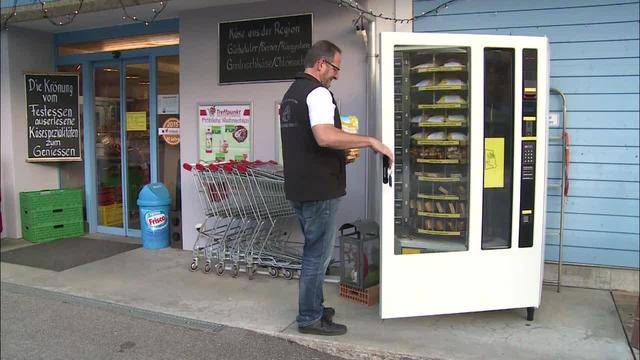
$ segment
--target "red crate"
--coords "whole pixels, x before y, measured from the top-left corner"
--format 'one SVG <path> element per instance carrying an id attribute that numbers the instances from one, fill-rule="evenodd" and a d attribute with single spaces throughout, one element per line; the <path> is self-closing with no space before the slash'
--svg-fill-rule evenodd
<path id="1" fill-rule="evenodd" d="M 99 191 L 97 195 L 98 201 L 98 205 L 110 205 L 114 203 L 120 202 L 122 195 L 120 186 L 116 187 L 102 187 Z"/>
<path id="2" fill-rule="evenodd" d="M 376 305 L 379 301 L 379 284 L 365 289 L 359 289 L 346 284 L 340 284 L 340 296 L 347 298 L 355 302 L 369 306 Z"/>

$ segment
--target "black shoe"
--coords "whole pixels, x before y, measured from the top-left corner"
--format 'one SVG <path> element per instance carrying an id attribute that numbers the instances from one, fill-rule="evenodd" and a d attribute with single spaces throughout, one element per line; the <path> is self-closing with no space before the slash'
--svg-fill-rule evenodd
<path id="1" fill-rule="evenodd" d="M 330 336 L 341 335 L 345 334 L 347 331 L 347 327 L 344 325 L 326 321 L 321 318 L 321 319 L 315 322 L 310 325 L 302 327 L 298 327 L 298 331 L 305 334 L 322 335 Z"/>
<path id="2" fill-rule="evenodd" d="M 335 314 L 335 309 L 330 307 L 324 307 L 323 310 L 322 319 L 329 323 L 332 322 L 333 318 Z"/>

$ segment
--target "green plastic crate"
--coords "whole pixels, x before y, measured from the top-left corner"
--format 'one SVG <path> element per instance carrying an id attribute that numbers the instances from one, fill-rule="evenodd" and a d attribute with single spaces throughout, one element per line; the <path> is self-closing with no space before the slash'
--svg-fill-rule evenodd
<path id="1" fill-rule="evenodd" d="M 22 224 L 23 239 L 36 243 L 40 243 L 71 237 L 84 235 L 84 222 L 75 222 L 77 223 L 55 224 L 46 224 L 37 226 L 33 226 L 29 224 Z"/>
<path id="2" fill-rule="evenodd" d="M 23 223 L 37 226 L 41 224 L 59 224 L 81 222 L 83 221 L 83 207 L 69 207 L 65 208 L 49 209 L 31 209 L 23 208 L 21 212 L 21 219 Z"/>
<path id="3" fill-rule="evenodd" d="M 73 189 L 41 190 L 42 191 L 22 192 L 20 194 L 21 213 L 25 210 L 31 210 L 54 209 L 76 207 L 82 207 L 82 188 L 75 188 Z"/>

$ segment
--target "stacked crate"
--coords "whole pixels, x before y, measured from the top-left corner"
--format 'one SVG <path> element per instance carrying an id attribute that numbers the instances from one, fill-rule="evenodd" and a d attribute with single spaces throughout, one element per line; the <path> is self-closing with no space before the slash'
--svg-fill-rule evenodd
<path id="1" fill-rule="evenodd" d="M 98 224 L 104 226 L 121 227 L 123 224 L 122 212 L 123 210 L 121 201 L 122 197 L 121 186 L 116 186 L 110 187 L 106 186 L 101 188 L 98 194 Z"/>
<path id="2" fill-rule="evenodd" d="M 21 217 L 23 238 L 31 242 L 40 243 L 70 237 L 84 235 L 84 230 L 82 189 L 70 189 L 48 190 L 28 192 L 21 192 L 20 197 Z"/>

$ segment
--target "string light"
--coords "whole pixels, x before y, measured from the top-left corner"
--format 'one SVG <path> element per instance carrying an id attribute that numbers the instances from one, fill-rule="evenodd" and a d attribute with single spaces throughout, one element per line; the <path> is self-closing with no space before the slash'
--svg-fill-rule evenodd
<path id="1" fill-rule="evenodd" d="M 439 10 L 448 8 L 449 5 L 458 0 L 449 0 L 443 3 L 431 10 L 423 12 L 419 15 L 414 16 L 410 18 L 398 18 L 394 17 L 386 16 L 381 12 L 379 14 L 375 14 L 372 9 L 366 10 L 360 7 L 357 1 L 349 0 L 325 0 L 329 2 L 336 3 L 340 7 L 347 7 L 352 9 L 360 13 L 360 17 L 366 14 L 372 17 L 395 22 L 396 23 L 405 23 L 403 22 L 409 23 L 414 21 L 420 18 L 428 16 L 432 14 L 438 15 Z"/>
<path id="2" fill-rule="evenodd" d="M 61 15 L 51 16 L 48 8 L 46 8 L 47 4 L 44 0 L 39 1 L 41 9 L 42 18 L 48 20 L 52 25 L 59 26 L 63 26 L 71 24 L 74 20 L 76 16 L 80 14 L 83 6 L 84 0 L 78 0 L 78 7 L 70 13 Z M 127 7 L 122 0 L 119 0 L 120 7 L 122 8 L 123 12 L 122 20 L 133 20 L 131 21 L 142 23 L 146 26 L 148 26 L 163 12 L 167 5 L 167 1 L 159 1 L 160 8 L 152 8 L 153 16 L 148 19 L 140 19 L 136 16 L 128 15 Z M 8 24 L 11 19 L 17 15 L 18 0 L 14 0 L 11 11 L 8 16 L 2 19 L 0 29 L 3 30 L 8 30 Z"/>
<path id="3" fill-rule="evenodd" d="M 43 18 L 47 19 L 50 23 L 56 26 L 64 26 L 69 24 L 73 22 L 75 18 L 80 12 L 83 6 L 84 0 L 79 0 L 77 8 L 71 13 L 58 16 L 58 18 L 66 18 L 66 20 L 54 20 L 49 17 L 48 13 L 48 9 L 45 8 L 46 4 L 45 1 L 40 1 L 42 13 L 43 13 Z"/>
<path id="4" fill-rule="evenodd" d="M 17 4 L 18 0 L 14 0 L 14 1 L 11 12 L 10 13 L 2 22 L 2 24 L 1 29 L 6 30 L 8 30 L 8 26 L 7 25 L 10 19 L 17 15 Z"/>
<path id="5" fill-rule="evenodd" d="M 138 17 L 129 15 L 126 7 L 123 2 L 123 0 L 119 0 L 119 3 L 122 9 L 124 14 L 122 18 L 124 20 L 128 19 L 132 21 L 142 23 L 146 26 L 150 25 L 164 10 L 167 4 L 166 1 L 159 1 L 160 9 L 152 8 L 153 15 L 150 19 L 139 19 Z"/>

